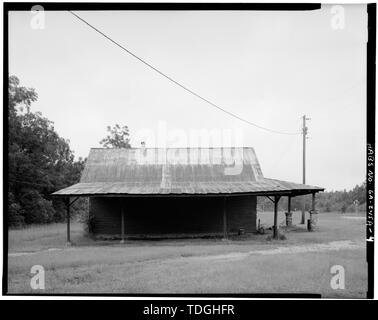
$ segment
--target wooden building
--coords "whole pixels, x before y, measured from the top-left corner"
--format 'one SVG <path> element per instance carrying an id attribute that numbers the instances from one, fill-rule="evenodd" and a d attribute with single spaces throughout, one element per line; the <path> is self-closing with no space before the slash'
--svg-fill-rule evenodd
<path id="1" fill-rule="evenodd" d="M 67 208 L 67 236 L 69 242 L 69 207 L 79 197 L 90 197 L 89 206 L 94 234 L 99 237 L 125 238 L 130 237 L 155 237 L 220 235 L 226 237 L 230 234 L 256 231 L 256 196 L 268 196 L 275 203 L 274 226 L 274 235 L 277 236 L 277 205 L 281 196 L 292 197 L 307 194 L 313 194 L 313 209 L 311 213 L 315 213 L 315 193 L 325 190 L 317 187 L 265 178 L 253 148 L 146 148 L 114 149 L 94 148 L 90 151 L 80 183 L 74 185 L 56 192 L 52 195 L 66 198 Z M 289 201 L 288 214 L 291 210 Z"/>

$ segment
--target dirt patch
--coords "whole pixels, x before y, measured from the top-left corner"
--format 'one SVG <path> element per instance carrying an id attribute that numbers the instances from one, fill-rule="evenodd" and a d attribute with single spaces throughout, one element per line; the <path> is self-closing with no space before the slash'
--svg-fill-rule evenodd
<path id="1" fill-rule="evenodd" d="M 240 260 L 252 255 L 268 255 L 287 254 L 291 254 L 312 252 L 316 252 L 346 250 L 352 250 L 364 248 L 364 242 L 357 243 L 349 240 L 347 241 L 335 241 L 324 244 L 318 244 L 295 246 L 290 246 L 280 247 L 264 250 L 254 250 L 247 252 L 238 252 L 226 254 L 206 256 L 188 257 L 188 259 L 211 260 L 232 260 L 230 261 Z"/>
<path id="2" fill-rule="evenodd" d="M 18 252 L 8 253 L 8 257 L 12 257 L 27 256 L 32 255 L 43 252 L 50 252 L 59 251 L 68 250 L 72 250 L 75 248 L 70 249 L 58 248 L 48 248 L 50 249 L 36 251 L 24 252 Z"/>
<path id="3" fill-rule="evenodd" d="M 180 259 L 214 260 L 240 260 L 252 255 L 265 255 L 288 254 L 329 251 L 334 250 L 343 250 L 347 249 L 351 250 L 364 248 L 364 243 L 359 241 L 359 243 L 348 240 L 346 241 L 334 241 L 322 244 L 313 244 L 290 246 L 290 245 L 273 248 L 252 250 L 247 252 L 234 252 L 223 254 L 200 256 L 193 253 L 182 253 L 179 258 Z M 31 252 L 20 252 L 8 253 L 8 257 L 14 257 L 27 256 L 45 252 L 68 251 L 75 250 L 79 248 L 48 248 L 50 249 Z"/>

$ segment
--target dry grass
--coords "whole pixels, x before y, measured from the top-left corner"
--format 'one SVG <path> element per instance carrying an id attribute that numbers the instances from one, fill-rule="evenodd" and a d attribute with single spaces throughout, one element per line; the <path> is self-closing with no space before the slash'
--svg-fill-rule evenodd
<path id="1" fill-rule="evenodd" d="M 220 293 L 303 292 L 320 293 L 326 297 L 349 297 L 362 298 L 366 296 L 367 270 L 364 245 L 365 223 L 363 219 L 345 219 L 345 215 L 333 213 L 319 215 L 319 232 L 307 232 L 301 224 L 297 230 L 285 233 L 287 240 L 281 241 L 266 241 L 267 235 L 258 235 L 225 241 L 213 239 L 168 240 L 158 241 L 127 241 L 124 245 L 110 241 L 96 242 L 84 236 L 83 226 L 77 223 L 72 226 L 72 238 L 76 245 L 72 247 L 64 247 L 65 239 L 65 224 L 37 226 L 22 230 L 11 230 L 9 237 L 10 253 L 23 252 L 31 254 L 9 257 L 8 285 L 10 293 L 39 293 L 30 289 L 30 267 L 36 264 L 44 266 L 46 277 L 46 288 L 42 293 Z M 273 249 L 300 246 L 310 247 L 316 244 L 327 244 L 332 241 L 349 240 L 363 247 L 345 248 L 335 250 L 285 253 L 259 254 Z M 330 267 L 336 264 L 344 266 L 346 273 L 346 289 L 336 291 L 330 288 Z M 262 223 L 271 224 L 272 213 L 259 214 Z M 294 224 L 300 220 L 297 214 L 294 218 Z M 282 212 L 278 221 L 285 219 Z M 46 250 L 49 248 L 59 248 L 60 250 Z"/>
<path id="2" fill-rule="evenodd" d="M 9 231 L 9 252 L 15 252 L 36 251 L 50 248 L 61 247 L 66 243 L 66 223 L 53 223 L 53 224 L 41 225 L 32 225 L 23 229 L 15 229 Z M 71 238 L 78 243 L 83 244 L 91 240 L 85 236 L 83 223 L 71 223 Z"/>

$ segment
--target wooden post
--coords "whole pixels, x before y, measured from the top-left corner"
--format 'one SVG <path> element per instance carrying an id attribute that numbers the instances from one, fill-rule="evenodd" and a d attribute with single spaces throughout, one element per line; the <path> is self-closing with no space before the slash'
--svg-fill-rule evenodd
<path id="1" fill-rule="evenodd" d="M 316 192 L 312 193 L 312 204 L 310 214 L 310 218 L 308 222 L 308 231 L 314 231 L 315 229 L 316 224 L 316 220 L 315 215 L 317 214 L 316 207 Z"/>
<path id="2" fill-rule="evenodd" d="M 121 202 L 121 239 L 120 243 L 124 244 L 125 234 L 125 227 L 124 223 L 125 225 L 124 212 L 124 203 L 121 198 L 120 204 Z"/>
<path id="3" fill-rule="evenodd" d="M 66 199 L 66 212 L 67 228 L 67 240 L 66 245 L 71 245 L 70 234 L 70 199 L 68 196 Z"/>
<path id="4" fill-rule="evenodd" d="M 223 235 L 224 239 L 227 239 L 227 216 L 226 203 L 227 205 L 226 199 L 228 198 L 224 197 L 223 206 Z"/>
<path id="5" fill-rule="evenodd" d="M 278 239 L 278 232 L 277 223 L 278 207 L 278 203 L 280 198 L 279 196 L 275 196 L 274 199 L 274 220 L 273 233 L 273 237 L 274 239 Z"/>
<path id="6" fill-rule="evenodd" d="M 305 184 L 306 184 L 306 142 L 308 131 L 308 129 L 306 125 L 306 120 L 310 120 L 310 118 L 307 118 L 306 115 L 303 115 L 302 120 L 303 118 L 303 125 L 302 129 L 303 139 L 303 172 L 302 183 Z M 302 202 L 302 207 L 301 224 L 305 224 L 305 198 L 303 195 Z"/>
<path id="7" fill-rule="evenodd" d="M 288 199 L 288 211 L 285 213 L 286 217 L 286 226 L 291 227 L 292 225 L 292 220 L 291 203 L 291 196 L 289 196 Z"/>

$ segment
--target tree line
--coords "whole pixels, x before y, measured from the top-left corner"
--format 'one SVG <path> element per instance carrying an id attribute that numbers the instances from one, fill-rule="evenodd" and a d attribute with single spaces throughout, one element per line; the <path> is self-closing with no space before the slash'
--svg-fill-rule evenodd
<path id="1" fill-rule="evenodd" d="M 65 214 L 64 205 L 61 200 L 51 200 L 50 193 L 78 182 L 85 163 L 85 159 L 74 160 L 74 155 L 69 145 L 69 141 L 59 136 L 55 130 L 53 123 L 38 112 L 31 112 L 31 104 L 37 100 L 38 96 L 34 89 L 21 86 L 19 79 L 15 76 L 10 76 L 8 90 L 8 221 L 11 226 L 35 223 L 43 223 L 56 222 L 64 220 Z M 74 212 L 79 207 L 75 206 Z"/>

